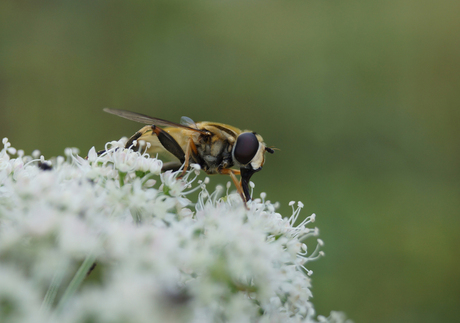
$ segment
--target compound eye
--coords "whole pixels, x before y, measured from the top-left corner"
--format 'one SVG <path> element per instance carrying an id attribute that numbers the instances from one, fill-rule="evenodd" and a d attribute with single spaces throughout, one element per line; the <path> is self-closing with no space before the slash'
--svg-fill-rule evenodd
<path id="1" fill-rule="evenodd" d="M 257 152 L 259 148 L 259 142 L 255 134 L 248 132 L 239 135 L 235 144 L 234 150 L 233 154 L 235 159 L 240 163 L 244 165 L 249 163 L 253 159 Z"/>

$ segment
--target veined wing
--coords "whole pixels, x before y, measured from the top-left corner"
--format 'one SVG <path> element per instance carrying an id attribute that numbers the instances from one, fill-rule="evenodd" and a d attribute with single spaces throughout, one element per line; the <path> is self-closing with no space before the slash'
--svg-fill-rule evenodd
<path id="1" fill-rule="evenodd" d="M 104 108 L 103 111 L 112 114 L 116 115 L 129 120 L 145 124 L 161 126 L 173 127 L 182 128 L 202 133 L 203 134 L 209 134 L 209 132 L 205 130 L 202 130 L 176 123 L 162 119 L 152 117 L 138 113 L 133 112 L 125 110 L 118 109 Z"/>

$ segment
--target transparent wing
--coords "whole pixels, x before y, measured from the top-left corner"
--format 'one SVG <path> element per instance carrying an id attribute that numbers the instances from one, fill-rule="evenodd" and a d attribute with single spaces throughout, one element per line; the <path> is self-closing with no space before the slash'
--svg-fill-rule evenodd
<path id="1" fill-rule="evenodd" d="M 209 133 L 204 130 L 197 129 L 195 124 L 195 128 L 180 124 L 161 119 L 152 117 L 145 115 L 125 110 L 106 108 L 104 108 L 103 111 L 112 114 L 116 115 L 129 120 L 145 124 L 161 126 L 175 127 L 182 128 L 199 132 L 205 134 Z"/>
<path id="2" fill-rule="evenodd" d="M 183 117 L 182 115 L 180 124 L 188 127 L 197 129 L 197 125 L 196 124 L 191 118 L 184 116 Z"/>

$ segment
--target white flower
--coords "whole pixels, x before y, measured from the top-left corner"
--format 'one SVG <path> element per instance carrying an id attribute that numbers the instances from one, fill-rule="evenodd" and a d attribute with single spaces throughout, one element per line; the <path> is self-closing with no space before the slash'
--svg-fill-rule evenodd
<path id="1" fill-rule="evenodd" d="M 132 150 L 126 149 L 120 149 L 120 150 L 113 154 L 113 161 L 116 169 L 123 173 L 126 173 L 134 171 L 136 166 L 137 161 L 139 156 L 134 152 Z"/>
<path id="2" fill-rule="evenodd" d="M 287 218 L 276 212 L 277 206 L 266 199 L 266 194 L 244 205 L 239 194 L 228 194 L 222 198 L 223 186 L 210 193 L 205 189 L 209 179 L 195 183 L 199 167 L 193 164 L 185 174 L 180 171 L 161 173 L 162 161 L 125 148 L 126 139 L 105 144 L 105 152 L 98 155 L 94 147 L 89 150 L 87 159 L 77 156 L 77 149 L 65 149 L 65 156 L 50 160 L 53 168 L 45 171 L 39 168 L 39 162 L 45 162 L 38 151 L 33 157 L 20 155 L 5 138 L 0 155 L 0 286 L 0 322 L 111 322 L 119 320 L 138 323 L 158 321 L 179 322 L 344 322 L 346 318 L 334 312 L 330 317 L 316 316 L 311 299 L 310 271 L 305 266 L 322 255 L 318 248 L 324 244 L 319 239 L 310 253 L 305 238 L 318 235 L 318 229 L 308 227 L 314 221 L 315 215 L 299 220 L 303 203 L 291 203 L 293 213 Z M 196 204 L 184 196 L 201 189 Z M 11 310 L 1 311 L 5 299 Z M 94 265 L 94 273 L 84 279 Z M 17 152 L 17 158 L 11 158 Z"/>
<path id="3" fill-rule="evenodd" d="M 148 155 L 143 155 L 143 156 L 137 159 L 137 164 L 136 169 L 145 172 L 151 172 L 152 174 L 159 175 L 161 171 L 161 169 L 163 165 L 162 161 L 155 158 L 149 158 Z"/>
<path id="4" fill-rule="evenodd" d="M 162 188 L 165 193 L 172 196 L 178 196 L 187 188 L 187 184 L 185 181 L 177 179 L 177 173 L 173 173 L 172 171 L 168 171 L 162 174 L 161 173 L 161 177 L 163 184 Z"/>
<path id="5" fill-rule="evenodd" d="M 96 161 L 97 157 L 98 157 L 97 154 L 95 147 L 93 147 L 89 150 L 88 155 L 88 160 L 89 162 L 93 162 Z"/>
<path id="6" fill-rule="evenodd" d="M 7 323 L 10 322 L 22 322 L 26 323 L 39 322 L 46 322 L 45 317 L 40 311 L 41 297 L 34 285 L 33 281 L 27 278 L 27 274 L 18 268 L 9 267 L 7 263 L 0 266 L 0 297 L 1 301 L 0 310 L 0 314 L 1 322 Z"/>

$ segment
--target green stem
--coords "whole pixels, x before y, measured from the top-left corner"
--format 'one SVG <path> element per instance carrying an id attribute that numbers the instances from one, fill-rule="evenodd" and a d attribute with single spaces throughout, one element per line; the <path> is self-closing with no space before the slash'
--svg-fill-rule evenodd
<path id="1" fill-rule="evenodd" d="M 41 311 L 47 312 L 50 310 L 54 303 L 57 293 L 58 290 L 62 282 L 64 276 L 65 270 L 64 268 L 59 268 L 54 275 L 51 282 L 49 287 L 46 293 L 41 306 Z"/>
<path id="2" fill-rule="evenodd" d="M 93 254 L 89 254 L 83 262 L 71 281 L 68 286 L 58 303 L 57 308 L 57 312 L 61 312 L 64 308 L 73 295 L 74 295 L 86 276 L 89 270 L 94 263 L 96 258 Z"/>
<path id="3" fill-rule="evenodd" d="M 126 176 L 126 173 L 118 171 L 120 172 L 118 172 L 119 174 L 119 179 L 120 187 L 124 186 L 124 180 Z"/>

